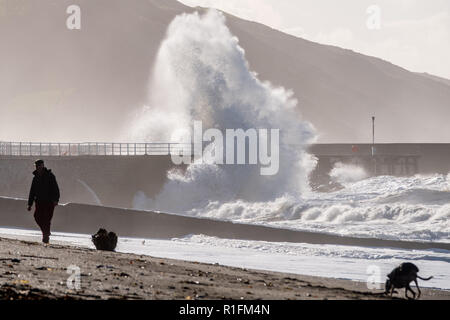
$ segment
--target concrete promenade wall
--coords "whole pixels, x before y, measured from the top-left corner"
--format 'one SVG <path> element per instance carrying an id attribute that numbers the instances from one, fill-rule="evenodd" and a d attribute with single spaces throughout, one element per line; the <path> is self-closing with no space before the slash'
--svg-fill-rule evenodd
<path id="1" fill-rule="evenodd" d="M 156 195 L 163 187 L 166 180 L 167 171 L 174 168 L 180 170 L 184 170 L 186 166 L 175 166 L 169 156 L 150 155 L 152 156 L 91 156 L 61 157 L 43 157 L 47 166 L 56 174 L 62 193 L 61 203 L 72 203 L 99 204 L 114 207 L 132 208 L 133 198 L 137 191 L 142 191 L 149 197 Z M 450 144 L 384 144 L 376 145 L 377 153 L 394 154 L 411 154 L 418 155 L 418 173 L 450 173 Z M 0 196 L 27 198 L 34 168 L 33 163 L 36 157 L 10 157 L 2 156 L 0 160 Z M 324 145 L 318 144 L 310 147 L 310 152 L 316 155 L 319 159 L 328 155 L 359 155 L 370 154 L 371 144 L 338 144 Z M 321 175 L 327 175 L 330 168 L 324 167 Z M 352 151 L 353 146 L 357 146 L 357 152 Z"/>

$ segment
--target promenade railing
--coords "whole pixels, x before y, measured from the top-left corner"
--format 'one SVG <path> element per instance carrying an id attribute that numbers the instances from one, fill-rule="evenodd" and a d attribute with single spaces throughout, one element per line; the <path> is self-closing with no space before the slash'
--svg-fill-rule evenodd
<path id="1" fill-rule="evenodd" d="M 96 142 L 74 143 L 52 143 L 30 142 L 0 142 L 0 156 L 34 156 L 38 157 L 43 156 L 129 156 L 155 155 L 192 154 L 193 149 L 192 144 L 188 143 L 112 143 Z"/>

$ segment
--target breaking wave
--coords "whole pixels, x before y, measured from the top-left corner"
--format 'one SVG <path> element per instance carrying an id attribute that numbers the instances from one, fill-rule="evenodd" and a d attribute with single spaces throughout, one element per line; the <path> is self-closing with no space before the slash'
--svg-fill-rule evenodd
<path id="1" fill-rule="evenodd" d="M 300 199 L 295 197 L 285 196 L 272 201 L 264 202 L 254 202 L 238 201 L 226 203 L 211 202 L 206 208 L 192 210 L 196 215 L 242 222 L 262 224 L 286 228 L 361 237 L 373 237 L 387 239 L 450 242 L 450 183 L 445 176 L 439 174 L 428 176 L 400 177 L 384 176 L 368 178 L 354 183 L 348 183 L 345 188 L 330 193 L 318 193 L 312 192 Z"/>
<path id="2" fill-rule="evenodd" d="M 159 194 L 152 198 L 140 191 L 135 195 L 134 208 L 152 210 L 304 230 L 353 236 L 387 238 L 385 239 L 450 241 L 450 226 L 449 175 L 418 176 L 403 178 L 387 176 L 369 178 L 361 168 L 338 164 L 330 173 L 331 177 L 343 185 L 343 189 L 327 193 L 311 192 L 308 187 L 308 175 L 315 165 L 315 161 L 305 150 L 305 146 L 315 139 L 314 127 L 298 115 L 297 102 L 290 91 L 259 80 L 256 74 L 249 70 L 244 51 L 226 26 L 224 15 L 212 10 L 203 15 L 196 13 L 179 15 L 173 20 L 161 45 L 154 66 L 150 84 L 149 104 L 136 115 L 128 138 L 137 141 L 164 141 L 185 142 L 192 133 L 193 120 L 202 120 L 204 128 L 222 129 L 280 128 L 280 170 L 275 176 L 261 176 L 258 165 L 219 165 L 201 163 L 189 164 L 185 170 L 173 170 L 168 173 L 168 180 Z"/>
<path id="3" fill-rule="evenodd" d="M 341 184 L 345 184 L 350 182 L 354 182 L 362 180 L 368 177 L 368 175 L 364 168 L 355 165 L 349 164 L 344 164 L 340 162 L 337 162 L 329 174 L 332 180 Z"/>
<path id="4" fill-rule="evenodd" d="M 271 176 L 260 176 L 260 165 L 220 165 L 201 163 L 190 164 L 184 172 L 174 170 L 168 173 L 168 181 L 161 192 L 153 199 L 140 192 L 135 196 L 134 207 L 189 214 L 193 210 L 207 206 L 212 202 L 224 203 L 241 199 L 248 201 L 267 201 L 289 194 L 298 196 L 309 190 L 308 175 L 315 165 L 315 161 L 305 150 L 306 145 L 313 141 L 315 134 L 312 124 L 302 120 L 298 112 L 297 103 L 290 91 L 259 80 L 256 73 L 250 71 L 244 50 L 240 46 L 237 38 L 231 34 L 225 23 L 225 17 L 217 11 L 211 10 L 202 16 L 197 13 L 179 15 L 171 23 L 157 55 L 150 87 L 150 101 L 137 116 L 132 126 L 131 139 L 145 141 L 191 142 L 192 130 L 194 121 L 202 121 L 203 128 L 216 128 L 223 132 L 227 129 L 280 129 L 279 172 Z"/>

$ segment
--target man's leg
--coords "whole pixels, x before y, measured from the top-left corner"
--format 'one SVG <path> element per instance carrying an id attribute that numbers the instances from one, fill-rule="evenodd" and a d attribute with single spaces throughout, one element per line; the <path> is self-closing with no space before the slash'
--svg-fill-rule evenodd
<path id="1" fill-rule="evenodd" d="M 45 243 L 48 243 L 49 241 L 51 221 L 52 217 L 53 217 L 54 207 L 53 203 L 49 202 L 42 202 L 40 203 L 36 203 L 36 210 L 34 215 L 35 219 L 41 230 L 43 235 L 43 240 L 41 240 Z"/>
<path id="2" fill-rule="evenodd" d="M 42 226 L 43 237 L 43 241 L 44 243 L 48 243 L 49 241 L 49 237 L 51 233 L 50 230 L 52 216 L 53 218 L 54 207 L 53 203 L 49 202 L 50 203 L 45 203 L 45 209 L 43 213 Z"/>
<path id="3" fill-rule="evenodd" d="M 43 228 L 43 218 L 42 220 L 43 212 L 43 204 L 41 203 L 36 202 L 35 205 L 34 219 L 40 228 L 42 232 L 43 233 L 44 233 Z"/>

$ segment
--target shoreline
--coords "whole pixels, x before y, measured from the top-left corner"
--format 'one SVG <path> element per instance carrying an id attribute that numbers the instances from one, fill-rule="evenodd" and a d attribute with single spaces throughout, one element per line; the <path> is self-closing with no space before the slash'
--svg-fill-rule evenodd
<path id="1" fill-rule="evenodd" d="M 0 299 L 85 299 L 102 300 L 106 299 L 159 300 L 260 300 L 379 300 L 404 298 L 404 288 L 392 298 L 385 296 L 382 290 L 368 290 L 366 283 L 347 280 L 232 267 L 220 265 L 154 257 L 130 253 L 108 252 L 76 246 L 60 244 L 44 245 L 38 242 L 11 239 L 0 237 Z M 450 291 L 421 288 L 423 300 L 450 300 Z M 67 281 L 70 276 L 68 269 L 73 270 L 74 266 L 80 270 L 80 290 L 68 288 Z"/>
<path id="2" fill-rule="evenodd" d="M 73 203 L 69 203 L 64 205 L 60 205 L 56 208 L 52 222 L 52 230 L 62 232 L 75 233 L 94 234 L 100 226 L 108 230 L 112 230 L 124 237 L 135 237 L 165 239 L 177 238 L 192 234 L 203 234 L 209 236 L 216 236 L 221 238 L 262 241 L 344 245 L 366 247 L 389 247 L 405 249 L 437 249 L 450 250 L 450 243 L 442 242 L 389 240 L 385 239 L 343 236 L 333 234 L 280 228 L 255 224 L 250 224 L 196 217 L 152 211 L 146 211 Z M 30 213 L 26 211 L 26 200 L 0 197 L 0 205 L 4 213 L 0 218 L 0 225 L 7 226 L 14 226 L 20 228 L 35 228 L 35 223 L 30 217 Z"/>

